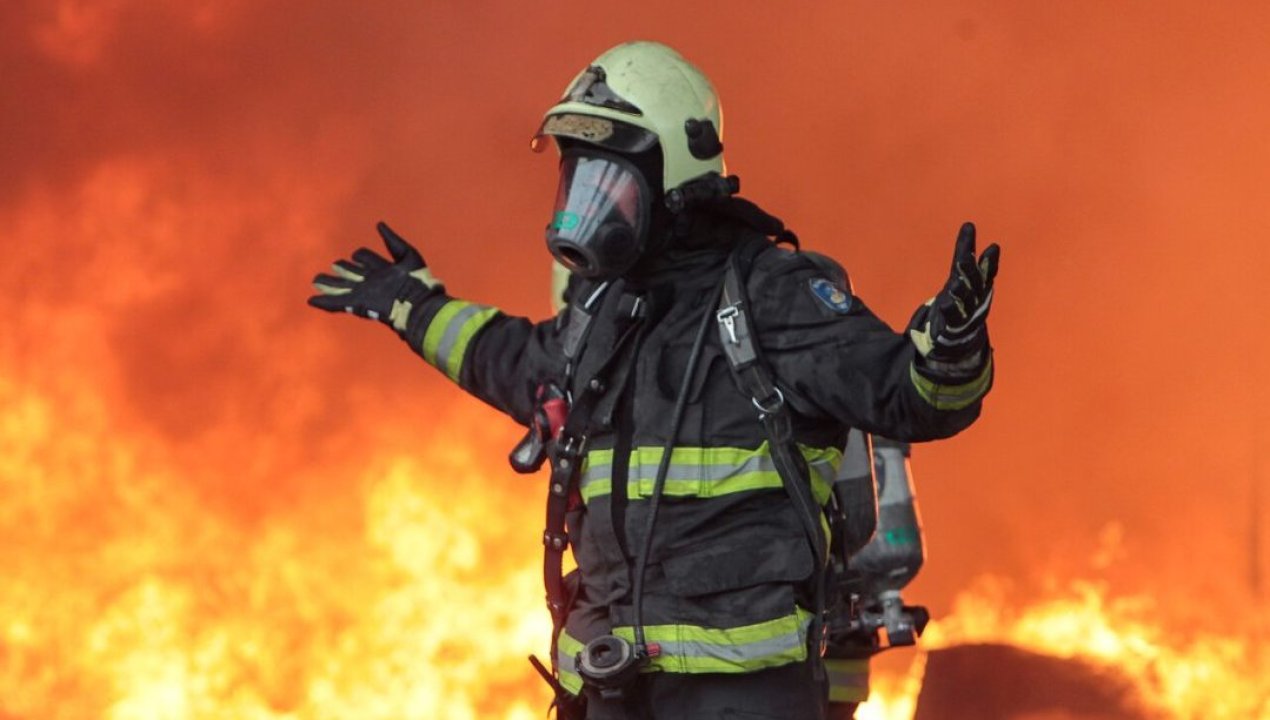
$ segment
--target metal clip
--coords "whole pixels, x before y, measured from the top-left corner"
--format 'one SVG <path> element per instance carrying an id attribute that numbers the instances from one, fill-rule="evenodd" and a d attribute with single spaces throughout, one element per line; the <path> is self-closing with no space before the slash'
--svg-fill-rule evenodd
<path id="1" fill-rule="evenodd" d="M 754 406 L 760 413 L 760 417 L 764 417 L 772 415 L 781 410 L 785 403 L 785 399 L 783 394 L 779 388 L 773 388 L 775 392 L 774 396 L 766 399 L 766 401 L 761 401 L 757 398 L 752 398 L 752 402 Z M 768 403 L 766 406 L 764 402 Z"/>
<path id="2" fill-rule="evenodd" d="M 736 318 L 739 314 L 739 304 L 733 304 L 722 309 L 717 312 L 716 317 L 718 322 L 723 325 L 729 337 L 730 342 L 734 345 L 739 345 L 740 343 L 736 333 Z"/>
<path id="3" fill-rule="evenodd" d="M 566 469 L 570 460 L 581 459 L 587 440 L 586 434 L 577 436 L 565 434 L 563 431 L 557 439 L 557 454 L 560 461 L 564 461 Z"/>

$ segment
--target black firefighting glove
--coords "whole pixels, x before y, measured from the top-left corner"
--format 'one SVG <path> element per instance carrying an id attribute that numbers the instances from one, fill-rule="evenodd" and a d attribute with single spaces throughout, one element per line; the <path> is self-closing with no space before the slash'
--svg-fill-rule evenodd
<path id="1" fill-rule="evenodd" d="M 319 293 L 307 300 L 311 306 L 331 312 L 346 312 L 383 322 L 401 333 L 405 332 L 411 310 L 426 298 L 443 290 L 442 284 L 431 273 L 419 252 L 384 223 L 380 222 L 377 227 L 392 259 L 386 259 L 374 251 L 363 247 L 353 252 L 351 260 L 337 260 L 332 267 L 334 275 L 318 274 L 312 283 Z"/>
<path id="2" fill-rule="evenodd" d="M 986 320 L 993 296 L 993 282 L 998 270 L 1000 248 L 993 243 L 976 258 L 974 224 L 967 222 L 962 225 L 956 242 L 950 277 L 942 291 L 916 311 L 908 327 L 908 332 L 921 357 L 925 368 L 941 375 L 956 377 L 972 375 L 982 369 L 988 345 Z"/>

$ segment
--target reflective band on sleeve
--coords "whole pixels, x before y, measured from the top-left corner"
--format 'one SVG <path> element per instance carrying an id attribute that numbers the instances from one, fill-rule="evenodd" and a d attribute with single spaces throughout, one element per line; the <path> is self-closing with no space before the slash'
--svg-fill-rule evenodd
<path id="1" fill-rule="evenodd" d="M 807 658 L 807 633 L 812 614 L 799 608 L 794 614 L 757 624 L 732 628 L 711 628 L 689 625 L 663 625 L 645 626 L 646 641 L 660 645 L 660 655 L 652 660 L 647 670 L 681 673 L 743 673 L 802 661 Z M 634 634 L 632 627 L 616 627 L 613 633 L 633 642 Z"/>
<path id="2" fill-rule="evenodd" d="M 865 659 L 843 659 L 825 658 L 824 663 L 829 684 L 829 697 L 831 702 L 852 703 L 860 703 L 868 699 L 870 674 L 869 661 Z"/>
<path id="3" fill-rule="evenodd" d="M 422 354 L 425 360 L 444 372 L 450 379 L 457 382 L 467 347 L 476 333 L 498 313 L 497 309 L 458 300 L 452 300 L 444 304 L 430 322 L 423 339 Z"/>
<path id="4" fill-rule="evenodd" d="M 991 356 L 984 369 L 976 379 L 960 385 L 941 385 L 926 378 L 918 372 L 915 364 L 910 365 L 910 377 L 919 395 L 938 410 L 958 410 L 967 407 L 980 399 L 987 391 L 992 379 L 993 363 Z"/>
<path id="5" fill-rule="evenodd" d="M 577 673 L 576 658 L 583 648 L 583 644 L 562 630 L 557 643 L 557 654 L 556 663 L 559 681 L 562 687 L 576 695 L 581 693 L 583 684 L 582 677 Z"/>
<path id="6" fill-rule="evenodd" d="M 783 483 L 769 450 L 769 444 L 765 442 L 755 450 L 725 447 L 702 448 L 686 447 L 673 449 L 664 488 L 665 496 L 707 498 L 755 490 L 783 489 Z M 834 448 L 799 447 L 809 466 L 814 498 L 823 505 L 827 501 L 842 458 L 841 450 Z M 634 499 L 651 497 L 663 449 L 659 447 L 638 447 L 631 450 L 628 486 L 628 497 Z M 598 450 L 589 452 L 581 483 L 581 494 L 585 501 L 611 492 L 613 450 Z"/>

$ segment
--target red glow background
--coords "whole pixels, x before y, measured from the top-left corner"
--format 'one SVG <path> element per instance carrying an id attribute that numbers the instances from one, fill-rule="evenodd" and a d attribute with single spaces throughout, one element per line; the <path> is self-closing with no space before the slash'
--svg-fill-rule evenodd
<path id="1" fill-rule="evenodd" d="M 957 225 L 968 218 L 1004 250 L 992 325 L 999 375 L 980 422 L 955 440 L 916 448 L 914 458 L 931 557 L 910 595 L 940 613 L 972 578 L 991 573 L 1028 587 L 1096 573 L 1119 591 L 1156 595 L 1165 626 L 1227 629 L 1268 606 L 1270 473 L 1260 448 L 1270 437 L 1270 298 L 1270 5 L 1252 2 L 958 2 L 713 3 L 329 2 L 325 0 L 11 0 L 0 7 L 0 284 L 7 300 L 0 336 L 0 571 L 11 580 L 0 599 L 50 623 L 100 612 L 147 578 L 180 578 L 199 587 L 190 623 L 239 607 L 306 619 L 305 598 L 356 609 L 339 584 L 288 584 L 285 558 L 308 558 L 350 583 L 363 582 L 361 475 L 405 457 L 430 470 L 440 529 L 480 536 L 485 569 L 536 563 L 540 482 L 513 476 L 503 459 L 518 429 L 454 389 L 379 327 L 306 309 L 310 277 L 373 236 L 381 217 L 415 242 L 454 294 L 539 318 L 547 313 L 548 258 L 539 239 L 554 189 L 554 161 L 527 148 L 540 115 L 591 57 L 623 39 L 654 38 L 676 47 L 712 77 L 725 103 L 727 160 L 750 196 L 849 269 L 859 295 L 895 327 L 942 284 Z M 256 559 L 262 542 L 272 548 L 266 589 L 216 585 Z M 275 689 L 277 708 L 296 703 L 285 667 L 240 680 Z M 16 663 L 19 632 L 0 637 L 0 661 Z M 90 699 L 107 692 L 87 681 L 63 689 Z M 337 635 L 340 621 L 318 612 L 313 622 Z M 461 590 L 441 587 L 427 602 L 451 602 Z M 536 608 L 538 589 L 508 602 Z M 81 642 L 68 630 L 47 651 Z"/>

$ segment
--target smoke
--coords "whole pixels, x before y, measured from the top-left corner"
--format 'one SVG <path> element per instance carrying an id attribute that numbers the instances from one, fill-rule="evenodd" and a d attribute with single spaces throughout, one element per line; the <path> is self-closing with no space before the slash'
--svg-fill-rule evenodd
<path id="1" fill-rule="evenodd" d="M 53 399 L 58 412 L 163 455 L 196 505 L 237 523 L 263 524 L 346 500 L 350 474 L 379 457 L 412 453 L 470 405 L 381 329 L 305 309 L 308 279 L 336 257 L 375 241 L 371 225 L 382 217 L 416 243 L 453 292 L 527 315 L 546 314 L 547 264 L 539 236 L 552 189 L 553 161 L 526 151 L 536 120 L 581 65 L 613 42 L 645 36 L 674 44 L 712 76 L 725 101 L 729 168 L 743 177 L 745 194 L 785 219 L 811 247 L 843 260 L 865 300 L 896 326 L 942 283 L 957 224 L 973 218 L 984 240 L 1003 244 L 1002 274 L 991 324 L 1000 376 L 979 424 L 957 439 L 915 449 L 914 463 L 932 554 L 912 596 L 941 610 L 968 578 L 988 571 L 1020 578 L 1100 572 L 1126 587 L 1206 600 L 1233 613 L 1254 583 L 1252 486 L 1269 481 L 1255 451 L 1270 435 L 1264 380 L 1270 263 L 1266 247 L 1270 104 L 1260 71 L 1270 60 L 1265 7 L 1249 3 L 1203 9 L 1185 3 L 857 3 L 758 9 L 662 2 L 597 9 L 592 4 L 251 2 L 14 1 L 0 8 L 0 156 L 0 220 L 6 236 L 0 276 L 12 302 L 0 332 L 0 380 Z M 502 456 L 517 430 L 488 412 L 490 426 L 467 424 L 485 476 L 503 478 Z M 508 480 L 462 490 L 536 501 L 537 487 Z M 1186 600 L 1178 613 L 1213 609 Z"/>

